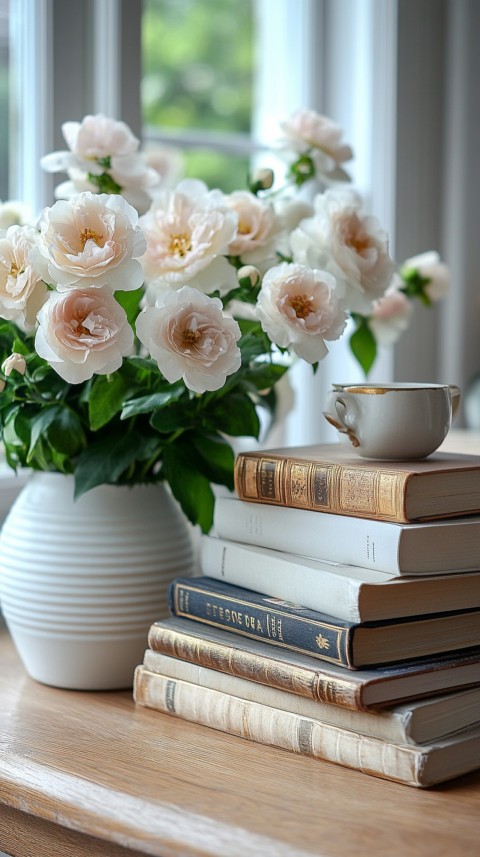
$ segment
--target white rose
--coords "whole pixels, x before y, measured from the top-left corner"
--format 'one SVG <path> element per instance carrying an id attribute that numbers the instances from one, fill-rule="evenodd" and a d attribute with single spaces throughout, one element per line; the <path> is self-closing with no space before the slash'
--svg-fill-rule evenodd
<path id="1" fill-rule="evenodd" d="M 125 312 L 108 289 L 71 290 L 64 293 L 52 292 L 38 315 L 39 327 L 36 334 L 35 349 L 67 383 L 81 383 L 96 374 L 109 374 L 121 367 L 124 356 L 132 352 L 134 335 Z"/>
<path id="2" fill-rule="evenodd" d="M 263 255 L 268 254 L 267 245 L 272 239 L 276 230 L 275 214 L 270 205 L 261 201 L 253 194 L 247 191 L 237 191 L 230 194 L 227 198 L 227 204 L 238 216 L 237 234 L 229 244 L 228 251 L 230 255 L 242 256 L 247 261 L 254 261 L 253 252 L 260 250 Z"/>
<path id="3" fill-rule="evenodd" d="M 234 287 L 236 277 L 231 265 L 223 257 L 221 269 L 217 265 L 216 276 L 220 279 L 199 284 L 198 276 L 208 268 L 214 260 L 219 261 L 228 251 L 229 244 L 236 236 L 237 216 L 227 205 L 223 194 L 216 190 L 209 191 L 203 182 L 196 180 L 184 180 L 173 190 L 164 191 L 156 197 L 150 209 L 140 220 L 147 242 L 147 250 L 141 261 L 147 279 L 154 280 L 159 279 L 175 285 L 188 283 L 204 291 Z"/>
<path id="4" fill-rule="evenodd" d="M 114 120 L 103 115 L 99 114 L 94 116 L 88 115 L 80 122 L 65 122 L 61 128 L 70 151 L 56 151 L 41 158 L 41 167 L 49 172 L 67 171 L 70 181 L 60 184 L 55 192 L 57 198 L 70 198 L 74 192 L 90 189 L 98 191 L 98 186 L 89 181 L 88 175 L 99 176 L 107 172 L 122 191 L 122 195 L 133 205 L 143 212 L 148 208 L 152 197 L 145 191 L 158 185 L 160 181 L 160 174 L 146 162 L 145 156 L 138 152 L 139 141 L 124 122 Z"/>
<path id="5" fill-rule="evenodd" d="M 10 226 L 0 239 L 0 316 L 31 328 L 34 325 L 37 313 L 47 296 L 47 287 L 32 262 L 35 258 L 37 247 L 38 235 L 32 227 Z"/>
<path id="6" fill-rule="evenodd" d="M 290 348 L 300 357 L 310 363 L 315 363 L 326 355 L 328 350 L 324 341 L 338 339 L 344 331 L 346 323 L 346 314 L 342 305 L 335 293 L 336 282 L 332 275 L 324 271 L 311 269 L 301 265 L 284 263 L 268 271 L 264 278 L 258 299 L 256 311 L 263 329 L 274 343 L 283 348 Z"/>
<path id="7" fill-rule="evenodd" d="M 401 283 L 400 279 L 395 278 L 394 282 L 380 299 L 374 302 L 369 324 L 370 328 L 378 343 L 385 345 L 390 345 L 397 341 L 403 331 L 408 328 L 413 311 L 412 303 L 398 288 Z"/>
<path id="8" fill-rule="evenodd" d="M 440 255 L 435 251 L 428 251 L 406 260 L 402 266 L 402 273 L 410 271 L 417 271 L 422 278 L 430 280 L 425 287 L 425 292 L 432 302 L 434 302 L 444 298 L 449 289 L 450 281 L 450 275 L 448 266 L 440 261 Z"/>
<path id="9" fill-rule="evenodd" d="M 124 122 L 115 120 L 101 114 L 85 116 L 81 122 L 65 122 L 62 126 L 62 133 L 71 151 L 79 157 L 88 160 L 98 158 L 104 158 L 116 155 L 124 156 L 136 152 L 139 146 L 139 141 Z"/>
<path id="10" fill-rule="evenodd" d="M 69 199 L 78 194 L 87 191 L 97 193 L 97 188 L 88 178 L 88 174 L 77 168 L 68 168 L 69 180 L 62 182 L 55 187 L 54 191 L 55 199 Z M 132 187 L 130 188 L 123 186 L 121 196 L 136 210 L 139 215 L 145 213 L 150 206 L 151 201 L 150 188 L 148 192 L 140 187 Z"/>
<path id="11" fill-rule="evenodd" d="M 221 300 L 210 298 L 190 287 L 186 286 L 177 291 L 167 289 L 159 296 L 154 307 L 146 307 L 136 320 L 137 335 L 152 357 L 167 380 L 172 383 L 183 377 L 185 385 L 196 393 L 217 390 L 224 386 L 227 376 L 237 371 L 241 364 L 241 352 L 236 344 L 241 334 L 238 323 L 223 312 Z"/>
<path id="12" fill-rule="evenodd" d="M 55 151 L 41 158 L 41 167 L 48 172 L 64 171 L 71 167 L 83 168 L 87 172 L 99 174 L 105 171 L 105 165 L 97 164 L 98 160 L 107 159 L 113 156 L 126 156 L 137 151 L 140 142 L 132 133 L 126 124 L 99 114 L 85 116 L 82 122 L 65 122 L 62 126 L 62 132 L 70 151 Z"/>
<path id="13" fill-rule="evenodd" d="M 353 311 L 369 312 L 373 301 L 382 296 L 389 284 L 393 273 L 393 264 L 388 251 L 388 238 L 375 217 L 364 213 L 360 197 L 351 190 L 330 189 L 326 193 L 318 195 L 315 200 L 315 216 L 305 220 L 293 231 L 290 239 L 295 262 L 329 271 L 336 277 L 339 289 L 343 287 L 343 297 L 348 308 Z"/>
<path id="14" fill-rule="evenodd" d="M 13 371 L 17 371 L 20 375 L 24 376 L 26 369 L 26 361 L 24 356 L 14 351 L 10 356 L 3 361 L 1 368 L 6 377 L 9 377 Z"/>
<path id="15" fill-rule="evenodd" d="M 145 250 L 145 241 L 138 223 L 138 213 L 120 196 L 85 192 L 74 196 L 68 201 L 59 200 L 50 208 L 44 209 L 39 222 L 41 235 L 40 250 L 43 257 L 43 277 L 47 282 L 56 284 L 59 291 L 80 288 L 101 288 L 107 285 L 113 290 L 131 290 L 140 287 L 143 281 L 143 273 L 140 263 L 136 260 Z"/>
<path id="16" fill-rule="evenodd" d="M 284 134 L 284 143 L 300 155 L 307 153 L 312 157 L 319 172 L 327 175 L 334 172 L 340 164 L 352 159 L 353 155 L 351 147 L 341 141 L 342 129 L 329 118 L 310 109 L 299 109 L 288 119 L 279 124 Z M 349 179 L 345 173 L 344 178 Z"/>

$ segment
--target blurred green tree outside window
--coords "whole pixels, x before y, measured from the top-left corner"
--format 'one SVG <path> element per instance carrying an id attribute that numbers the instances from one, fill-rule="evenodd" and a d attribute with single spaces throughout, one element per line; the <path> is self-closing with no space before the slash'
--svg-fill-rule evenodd
<path id="1" fill-rule="evenodd" d="M 254 70 L 254 0 L 143 0 L 142 29 L 142 119 L 146 143 L 173 140 L 181 145 L 184 152 L 186 176 L 201 178 L 211 187 L 219 187 L 226 192 L 245 187 L 249 159 L 247 143 L 251 128 L 252 98 Z"/>

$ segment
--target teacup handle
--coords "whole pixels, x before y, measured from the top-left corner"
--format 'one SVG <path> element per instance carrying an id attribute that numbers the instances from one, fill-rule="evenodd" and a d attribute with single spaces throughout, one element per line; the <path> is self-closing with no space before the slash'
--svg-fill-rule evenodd
<path id="1" fill-rule="evenodd" d="M 458 411 L 461 399 L 461 389 L 456 385 L 448 385 L 450 393 L 452 413 L 452 420 L 454 419 Z"/>
<path id="2" fill-rule="evenodd" d="M 354 397 L 344 392 L 335 391 L 331 392 L 327 401 L 327 406 L 328 410 L 323 412 L 324 418 L 341 433 L 346 434 L 354 447 L 360 446 L 360 442 L 356 434 L 356 417 L 358 413 L 358 405 Z"/>

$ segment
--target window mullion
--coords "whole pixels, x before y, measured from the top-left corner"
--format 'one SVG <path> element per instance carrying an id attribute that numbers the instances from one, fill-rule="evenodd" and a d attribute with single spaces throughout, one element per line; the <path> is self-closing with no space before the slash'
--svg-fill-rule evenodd
<path id="1" fill-rule="evenodd" d="M 10 15 L 11 76 L 12 134 L 10 149 L 11 155 L 11 171 L 10 194 L 31 206 L 33 212 L 38 213 L 51 198 L 53 178 L 39 169 L 39 158 L 53 147 L 53 0 L 11 0 Z"/>

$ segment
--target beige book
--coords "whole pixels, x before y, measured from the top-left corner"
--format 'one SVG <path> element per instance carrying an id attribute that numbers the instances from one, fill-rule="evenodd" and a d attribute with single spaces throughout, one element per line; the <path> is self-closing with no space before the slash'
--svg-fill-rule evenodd
<path id="1" fill-rule="evenodd" d="M 277 709 L 260 703 L 247 700 L 147 670 L 144 666 L 137 666 L 134 680 L 134 700 L 139 705 L 169 714 L 243 738 L 345 766 L 373 775 L 413 786 L 427 787 L 471 771 L 480 766 L 480 729 L 469 730 L 434 744 L 419 746 L 397 744 L 324 723 L 320 720 Z"/>
<path id="2" fill-rule="evenodd" d="M 403 744 L 415 744 L 430 743 L 465 729 L 480 725 L 480 688 L 459 691 L 439 696 L 424 698 L 380 711 L 357 711 L 307 698 L 245 679 L 149 650 L 145 652 L 143 664 L 149 671 L 205 687 L 285 711 L 320 720 L 325 723 L 385 740 Z"/>

